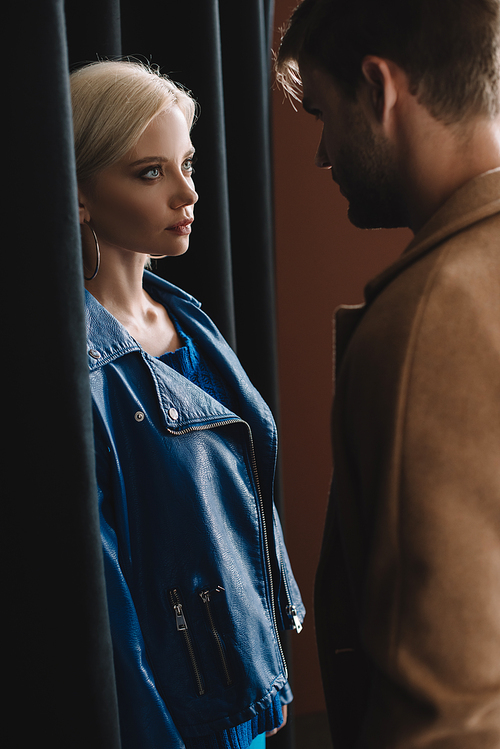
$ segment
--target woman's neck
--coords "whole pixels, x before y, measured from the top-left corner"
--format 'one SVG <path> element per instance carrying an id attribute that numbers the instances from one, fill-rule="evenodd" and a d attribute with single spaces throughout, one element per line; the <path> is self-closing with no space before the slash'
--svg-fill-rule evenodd
<path id="1" fill-rule="evenodd" d="M 85 287 L 97 300 L 100 304 L 118 320 L 148 353 L 155 356 L 177 349 L 182 345 L 174 326 L 165 308 L 159 303 L 152 299 L 142 286 L 142 281 L 146 257 L 134 252 L 130 258 L 126 256 L 118 262 L 112 261 L 113 253 L 102 252 L 100 269 L 95 279 L 85 282 Z"/>
<path id="2" fill-rule="evenodd" d="M 101 260 L 99 270 L 95 278 L 89 281 L 85 280 L 85 287 L 107 310 L 121 321 L 123 317 L 140 319 L 144 312 L 147 298 L 142 285 L 142 281 L 146 257 L 136 253 L 130 253 L 130 256 L 101 248 Z"/>

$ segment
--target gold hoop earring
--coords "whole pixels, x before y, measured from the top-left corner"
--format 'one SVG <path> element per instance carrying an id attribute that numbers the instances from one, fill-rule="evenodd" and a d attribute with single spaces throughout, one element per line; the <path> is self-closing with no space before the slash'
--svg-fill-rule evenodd
<path id="1" fill-rule="evenodd" d="M 92 233 L 95 245 L 96 255 L 96 263 L 95 268 L 93 273 L 90 277 L 84 276 L 85 280 L 88 281 L 93 280 L 97 275 L 99 271 L 100 265 L 100 249 L 98 239 L 96 233 L 90 225 L 88 221 L 84 220 L 84 222 L 88 227 Z"/>

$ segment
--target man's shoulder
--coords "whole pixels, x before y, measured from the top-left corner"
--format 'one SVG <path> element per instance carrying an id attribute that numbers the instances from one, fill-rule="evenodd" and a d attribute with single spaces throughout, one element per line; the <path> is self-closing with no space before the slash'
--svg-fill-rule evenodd
<path id="1" fill-rule="evenodd" d="M 500 213 L 472 225 L 460 232 L 448 237 L 394 276 L 364 308 L 338 311 L 336 318 L 337 356 L 337 372 L 345 360 L 352 375 L 352 367 L 371 373 L 371 377 L 395 379 L 422 346 L 432 340 L 432 348 L 447 347 L 450 337 L 458 338 L 463 349 L 472 343 L 475 328 L 486 329 L 500 320 Z"/>
<path id="2" fill-rule="evenodd" d="M 476 247 L 480 250 L 484 246 L 498 246 L 500 239 L 498 224 L 500 213 L 500 169 L 495 169 L 472 179 L 455 192 L 427 222 L 415 236 L 398 260 L 367 284 L 365 294 L 368 304 L 384 291 L 386 287 L 401 276 L 403 284 L 414 282 L 417 277 L 430 272 L 437 264 L 442 263 L 448 245 L 457 243 L 467 252 Z M 481 262 L 481 257 L 477 256 L 477 262 Z M 470 262 L 474 260 L 471 253 Z M 487 253 L 483 253 L 484 259 Z"/>
<path id="3" fill-rule="evenodd" d="M 396 296 L 402 304 L 404 298 L 416 297 L 415 302 L 422 306 L 426 298 L 438 295 L 446 289 L 451 287 L 460 288 L 471 297 L 484 295 L 490 290 L 499 288 L 500 280 L 500 204 L 498 212 L 475 221 L 435 243 L 429 252 L 422 254 L 404 269 L 393 281 L 392 303 L 396 302 Z"/>

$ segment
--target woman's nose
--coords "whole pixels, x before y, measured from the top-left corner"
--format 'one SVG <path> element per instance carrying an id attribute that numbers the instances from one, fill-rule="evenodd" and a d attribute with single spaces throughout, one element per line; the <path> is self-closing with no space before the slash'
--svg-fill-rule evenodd
<path id="1" fill-rule="evenodd" d="M 193 186 L 189 182 L 183 174 L 179 180 L 178 188 L 175 193 L 172 199 L 172 207 L 177 208 L 183 205 L 194 205 L 198 200 L 198 195 Z"/>

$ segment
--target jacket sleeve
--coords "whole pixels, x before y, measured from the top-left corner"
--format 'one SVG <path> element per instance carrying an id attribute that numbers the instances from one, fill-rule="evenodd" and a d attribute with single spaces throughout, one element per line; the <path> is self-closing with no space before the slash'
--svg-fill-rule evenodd
<path id="1" fill-rule="evenodd" d="M 111 521 L 113 512 L 109 504 L 109 487 L 104 457 L 101 461 L 97 454 L 97 470 L 101 531 L 109 615 L 111 628 L 120 720 L 121 740 L 123 749 L 136 749 L 141 746 L 160 747 L 167 749 L 184 749 L 185 745 L 155 685 L 155 680 L 148 660 L 139 622 L 131 594 L 120 565 L 117 535 Z"/>
<path id="2" fill-rule="evenodd" d="M 359 745 L 365 749 L 490 749 L 500 746 L 500 298 L 498 258 L 464 272 L 458 243 L 455 262 L 436 274 L 414 318 L 398 380 L 387 392 L 386 367 L 398 368 L 389 350 L 372 351 L 371 361 L 365 360 L 363 378 L 375 381 L 371 404 L 365 403 L 359 413 L 357 450 L 361 522 L 366 530 L 366 556 L 359 604 L 362 642 L 372 667 L 371 690 Z M 373 347 L 382 340 L 372 325 Z M 398 347 L 398 336 L 393 335 L 390 345 Z M 384 436 L 385 425 L 390 420 L 390 435 Z"/>

